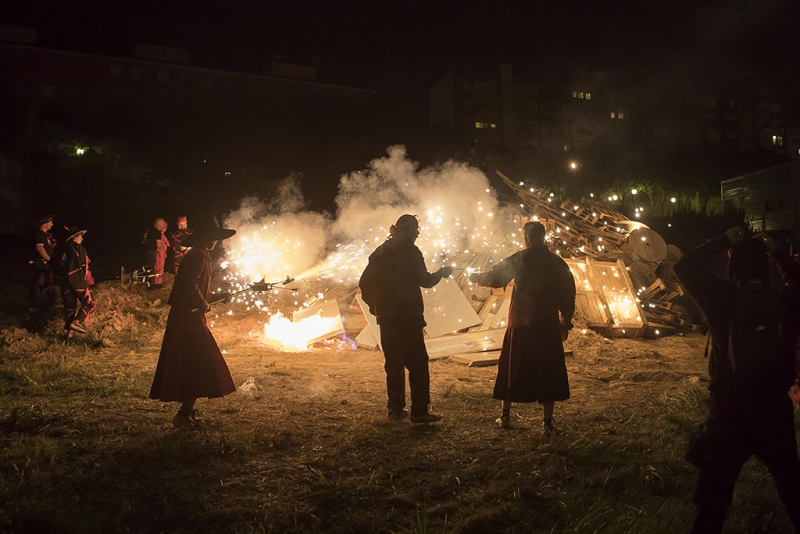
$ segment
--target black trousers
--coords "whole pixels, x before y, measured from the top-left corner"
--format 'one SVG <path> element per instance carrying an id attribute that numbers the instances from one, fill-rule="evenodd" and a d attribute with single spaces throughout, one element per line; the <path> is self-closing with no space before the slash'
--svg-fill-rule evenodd
<path id="1" fill-rule="evenodd" d="M 81 322 L 85 322 L 95 309 L 95 303 L 92 298 L 90 289 L 74 289 L 70 287 L 62 287 L 62 301 L 65 319 L 65 329 L 68 329 L 70 324 L 76 320 Z"/>
<path id="2" fill-rule="evenodd" d="M 704 427 L 694 437 L 687 453 L 687 460 L 700 468 L 694 498 L 697 514 L 691 533 L 696 534 L 712 534 L 721 533 L 727 511 L 731 504 L 736 481 L 744 464 L 753 456 L 763 462 L 771 474 L 779 495 L 796 530 L 800 534 L 800 461 L 797 454 L 797 445 L 793 420 L 793 406 L 787 394 L 783 398 L 759 407 L 750 414 L 739 412 L 740 418 L 734 419 L 730 418 L 735 411 L 722 406 L 722 417 L 715 417 L 715 407 L 712 399 L 712 412 Z M 763 416 L 759 419 L 755 419 L 759 410 Z"/>
<path id="3" fill-rule="evenodd" d="M 385 359 L 385 366 L 388 400 L 387 407 L 389 411 L 400 411 L 406 406 L 405 395 L 405 369 L 408 369 L 408 375 L 411 398 L 411 415 L 424 415 L 428 413 L 428 406 L 430 402 L 430 379 L 427 350 L 424 341 L 422 327 L 415 324 L 410 324 L 399 321 L 394 321 L 388 324 L 380 324 L 381 343 Z"/>

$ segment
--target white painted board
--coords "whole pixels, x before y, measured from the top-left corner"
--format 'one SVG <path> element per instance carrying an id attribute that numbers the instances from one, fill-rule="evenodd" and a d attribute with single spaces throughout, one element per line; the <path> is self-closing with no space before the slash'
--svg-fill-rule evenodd
<path id="1" fill-rule="evenodd" d="M 444 278 L 435 287 L 428 289 L 422 289 L 424 305 L 424 317 L 427 324 L 425 331 L 429 338 L 434 338 L 466 328 L 480 324 L 481 320 L 455 281 L 450 278 Z"/>

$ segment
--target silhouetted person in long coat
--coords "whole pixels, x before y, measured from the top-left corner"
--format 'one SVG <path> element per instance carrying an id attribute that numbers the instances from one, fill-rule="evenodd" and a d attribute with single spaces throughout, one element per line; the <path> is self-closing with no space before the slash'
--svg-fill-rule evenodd
<path id="1" fill-rule="evenodd" d="M 512 402 L 539 402 L 543 407 L 543 428 L 549 434 L 554 433 L 553 420 L 554 402 L 568 399 L 570 395 L 563 345 L 572 326 L 576 292 L 573 276 L 564 260 L 549 251 L 544 243 L 545 229 L 540 222 L 528 222 L 524 228 L 525 249 L 512 255 L 495 266 L 491 272 L 472 274 L 470 279 L 480 285 L 498 288 L 507 286 L 511 280 L 515 281 L 509 312 L 508 324 L 501 351 L 493 397 L 502 401 L 502 412 L 497 421 L 504 429 L 510 427 L 510 410 Z"/>
<path id="2" fill-rule="evenodd" d="M 166 402 L 177 401 L 183 404 L 173 419 L 174 426 L 184 430 L 194 430 L 200 425 L 194 405 L 198 397 L 219 398 L 236 391 L 229 369 L 207 324 L 205 315 L 210 309 L 210 303 L 230 298 L 228 293 L 215 295 L 210 292 L 211 274 L 211 264 L 209 253 L 219 240 L 228 238 L 235 234 L 235 230 L 220 228 L 216 219 L 213 215 L 198 218 L 194 233 L 183 242 L 192 248 L 185 256 L 175 280 L 169 300 L 171 307 L 149 398 Z"/>

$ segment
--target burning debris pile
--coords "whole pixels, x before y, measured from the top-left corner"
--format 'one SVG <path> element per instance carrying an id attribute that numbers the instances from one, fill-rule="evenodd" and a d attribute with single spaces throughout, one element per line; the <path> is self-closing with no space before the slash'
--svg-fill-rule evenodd
<path id="1" fill-rule="evenodd" d="M 469 282 L 469 273 L 485 270 L 522 247 L 521 228 L 530 219 L 545 223 L 552 249 L 566 259 L 574 274 L 578 291 L 578 309 L 586 318 L 589 327 L 607 335 L 637 336 L 649 334 L 661 335 L 681 324 L 670 302 L 680 290 L 671 278 L 655 279 L 656 267 L 667 263 L 667 247 L 658 234 L 594 200 L 555 205 L 552 198 L 520 186 L 498 173 L 523 203 L 501 206 L 485 175 L 480 170 L 455 162 L 421 170 L 407 158 L 404 147 L 389 147 L 388 157 L 373 160 L 367 170 L 343 176 L 340 182 L 336 217 L 305 211 L 297 182 L 288 179 L 271 205 L 248 199 L 226 221 L 239 232 L 225 243 L 224 279 L 229 291 L 238 291 L 259 280 L 280 280 L 293 275 L 292 291 L 276 287 L 265 293 L 245 292 L 236 299 L 247 312 L 267 314 L 263 341 L 284 350 L 303 350 L 315 342 L 343 335 L 347 344 L 380 347 L 379 328 L 358 296 L 358 280 L 372 251 L 388 237 L 390 224 L 405 212 L 418 215 L 421 231 L 417 243 L 431 272 L 446 264 L 454 268 L 453 277 L 424 292 L 430 356 L 493 351 L 498 349 L 506 324 L 512 286 L 505 291 L 478 287 Z M 361 309 L 367 324 L 352 341 L 346 336 L 349 326 L 341 313 L 358 314 Z"/>

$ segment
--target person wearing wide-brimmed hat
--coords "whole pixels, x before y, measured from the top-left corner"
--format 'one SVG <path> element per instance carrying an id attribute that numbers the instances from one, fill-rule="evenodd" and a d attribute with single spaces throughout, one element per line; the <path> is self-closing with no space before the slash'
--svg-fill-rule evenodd
<path id="1" fill-rule="evenodd" d="M 91 294 L 90 287 L 94 282 L 89 267 L 90 260 L 83 245 L 83 237 L 86 231 L 73 226 L 67 230 L 64 246 L 59 248 L 59 252 L 55 274 L 61 287 L 62 301 L 65 319 L 65 331 L 69 332 L 87 333 L 86 325 L 95 308 L 95 304 Z"/>
<path id="2" fill-rule="evenodd" d="M 184 430 L 195 430 L 200 425 L 194 405 L 198 398 L 219 398 L 234 392 L 236 388 L 226 363 L 207 324 L 205 314 L 210 308 L 211 303 L 229 298 L 229 293 L 212 294 L 210 290 L 211 276 L 211 263 L 209 253 L 219 241 L 235 235 L 235 230 L 221 228 L 213 215 L 206 215 L 197 218 L 193 225 L 195 231 L 182 242 L 185 246 L 192 247 L 183 258 L 169 298 L 170 311 L 154 378 L 149 398 L 165 402 L 176 401 L 183 403 L 173 419 L 173 425 Z"/>
<path id="3" fill-rule="evenodd" d="M 53 283 L 52 259 L 56 242 L 51 231 L 53 224 L 53 217 L 48 215 L 38 221 L 36 231 L 34 235 L 34 248 L 31 252 L 31 257 L 29 261 L 33 268 L 29 299 L 29 313 L 39 312 L 52 306 L 53 300 L 50 295 Z"/>

